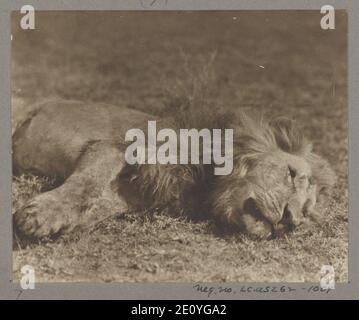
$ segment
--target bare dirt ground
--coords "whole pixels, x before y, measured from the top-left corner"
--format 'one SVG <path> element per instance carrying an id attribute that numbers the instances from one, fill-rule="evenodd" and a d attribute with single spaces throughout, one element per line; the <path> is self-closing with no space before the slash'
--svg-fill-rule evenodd
<path id="1" fill-rule="evenodd" d="M 219 108 L 247 108 L 261 110 L 272 115 L 289 115 L 301 123 L 305 132 L 313 141 L 315 151 L 327 158 L 337 173 L 338 179 L 332 198 L 328 205 L 325 224 L 307 229 L 299 229 L 286 237 L 269 241 L 253 241 L 241 235 L 220 237 L 214 233 L 211 222 L 195 223 L 158 214 L 151 217 L 133 214 L 106 221 L 95 230 L 64 237 L 53 243 L 34 245 L 14 251 L 13 258 L 14 278 L 18 278 L 22 265 L 29 264 L 36 268 L 37 281 L 290 281 L 319 281 L 319 272 L 322 264 L 334 265 L 337 281 L 346 282 L 348 278 L 347 266 L 348 236 L 347 148 L 347 34 L 345 13 L 336 11 L 336 30 L 320 30 L 320 13 L 253 12 L 189 13 L 139 13 L 131 12 L 80 14 L 70 13 L 36 13 L 36 30 L 22 30 L 18 28 L 19 16 L 13 15 L 12 68 L 12 85 L 13 103 L 27 104 L 52 97 L 106 102 L 143 110 L 160 115 L 168 100 L 165 85 L 183 76 L 182 60 L 185 55 L 195 65 L 216 51 L 214 66 L 216 73 L 214 94 Z M 36 177 L 27 176 L 13 179 L 13 211 L 49 183 Z"/>

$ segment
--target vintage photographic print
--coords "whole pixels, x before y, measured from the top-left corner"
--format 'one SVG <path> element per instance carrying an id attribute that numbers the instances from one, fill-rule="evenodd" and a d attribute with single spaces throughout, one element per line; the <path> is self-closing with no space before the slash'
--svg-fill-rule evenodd
<path id="1" fill-rule="evenodd" d="M 33 271 L 37 282 L 318 282 L 329 272 L 333 282 L 347 283 L 348 279 L 348 192 L 347 15 L 346 10 L 217 11 L 33 11 L 31 6 L 11 14 L 11 84 L 13 180 L 12 189 L 13 221 L 13 279 L 19 281 L 26 270 Z"/>

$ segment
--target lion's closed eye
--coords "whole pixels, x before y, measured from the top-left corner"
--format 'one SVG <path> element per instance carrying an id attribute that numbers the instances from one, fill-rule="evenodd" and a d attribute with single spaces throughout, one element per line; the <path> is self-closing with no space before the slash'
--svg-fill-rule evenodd
<path id="1" fill-rule="evenodd" d="M 296 177 L 296 173 L 295 169 L 294 169 L 289 166 L 288 169 L 288 174 L 291 178 L 295 178 Z"/>

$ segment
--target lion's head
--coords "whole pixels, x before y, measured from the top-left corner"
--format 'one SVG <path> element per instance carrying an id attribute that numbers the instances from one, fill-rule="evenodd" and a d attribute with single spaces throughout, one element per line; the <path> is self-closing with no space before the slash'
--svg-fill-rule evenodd
<path id="1" fill-rule="evenodd" d="M 220 227 L 226 226 L 258 238 L 271 238 L 292 230 L 304 222 L 318 220 L 321 204 L 329 194 L 335 180 L 335 176 L 327 161 L 312 152 L 312 146 L 293 121 L 286 118 L 266 119 L 262 116 L 249 116 L 242 112 L 238 117 L 232 113 L 204 113 L 194 109 L 194 116 L 188 120 L 187 112 L 178 112 L 173 120 L 167 122 L 175 129 L 183 127 L 200 129 L 205 128 L 234 128 L 233 155 L 233 172 L 228 175 L 214 175 L 214 164 L 179 165 L 144 165 L 127 167 L 120 174 L 122 181 L 127 179 L 129 183 L 124 189 L 130 190 L 129 184 L 135 188 L 130 193 L 142 196 L 139 203 L 147 207 L 160 207 L 167 206 L 174 215 L 183 214 L 195 218 L 206 216 L 215 217 Z"/>
<path id="2" fill-rule="evenodd" d="M 335 181 L 335 175 L 327 162 L 319 156 L 313 153 L 311 144 L 304 137 L 301 131 L 293 121 L 284 118 L 280 118 L 273 121 L 266 121 L 262 118 L 258 119 L 249 117 L 243 114 L 239 118 L 239 125 L 235 130 L 234 153 L 234 169 L 230 175 L 217 177 L 211 198 L 212 213 L 223 223 L 230 226 L 235 227 L 252 236 L 262 238 L 270 238 L 287 232 L 304 222 L 310 221 L 317 217 L 320 205 L 329 193 Z"/>

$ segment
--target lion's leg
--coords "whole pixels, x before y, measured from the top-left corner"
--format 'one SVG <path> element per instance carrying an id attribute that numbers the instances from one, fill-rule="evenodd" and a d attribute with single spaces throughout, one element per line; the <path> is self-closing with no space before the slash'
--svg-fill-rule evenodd
<path id="1" fill-rule="evenodd" d="M 111 187 L 111 182 L 115 180 L 117 175 L 123 167 L 125 163 L 123 153 L 114 145 L 98 142 L 90 146 L 81 157 L 75 170 L 71 176 L 67 179 L 63 185 L 55 189 L 37 196 L 14 214 L 14 226 L 15 234 L 20 238 L 25 238 L 30 240 L 34 240 L 46 237 L 55 236 L 91 225 L 116 212 L 128 209 L 126 203 Z"/>

